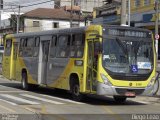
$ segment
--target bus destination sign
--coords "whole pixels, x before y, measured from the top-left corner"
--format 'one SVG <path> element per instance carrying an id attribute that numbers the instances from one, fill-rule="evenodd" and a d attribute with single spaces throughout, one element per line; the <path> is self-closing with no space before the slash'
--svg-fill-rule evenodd
<path id="1" fill-rule="evenodd" d="M 112 29 L 108 29 L 108 34 L 111 35 L 119 36 L 126 37 L 138 37 L 142 38 L 151 37 L 151 33 L 145 31 L 131 30 L 120 29 L 116 29 L 110 28 Z"/>

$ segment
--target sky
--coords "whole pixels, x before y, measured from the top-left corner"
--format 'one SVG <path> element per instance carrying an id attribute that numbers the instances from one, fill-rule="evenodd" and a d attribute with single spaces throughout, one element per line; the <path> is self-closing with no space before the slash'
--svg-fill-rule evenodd
<path id="1" fill-rule="evenodd" d="M 14 9 L 12 9 L 16 6 L 11 7 L 11 5 L 19 5 L 24 6 L 28 5 L 35 4 L 43 2 L 49 1 L 51 0 L 3 0 L 4 2 L 4 8 L 2 12 L 1 13 L 1 20 L 4 20 L 10 18 L 11 14 L 15 14 L 16 13 L 17 15 L 18 11 L 18 8 Z M 34 9 L 39 8 L 54 8 L 54 3 L 53 1 L 51 2 L 45 3 L 38 5 L 27 7 L 22 8 L 20 9 L 20 13 L 22 14 Z M 7 22 L 6 24 L 8 24 Z"/>
<path id="2" fill-rule="evenodd" d="M 26 6 L 27 5 L 39 3 L 47 1 L 50 1 L 48 0 L 4 0 L 4 4 L 7 4 L 12 5 L 10 4 L 17 5 Z M 38 8 L 53 8 L 54 6 L 54 2 L 47 2 L 49 3 L 45 3 L 38 5 L 33 6 L 22 8 L 21 7 L 21 12 L 25 13 L 25 12 Z M 7 8 L 11 8 L 11 6 L 4 6 L 4 10 L 6 7 L 7 10 L 4 11 L 7 11 L 12 12 L 13 10 L 14 9 L 9 9 Z M 15 9 L 14 11 L 16 12 L 18 9 Z"/>

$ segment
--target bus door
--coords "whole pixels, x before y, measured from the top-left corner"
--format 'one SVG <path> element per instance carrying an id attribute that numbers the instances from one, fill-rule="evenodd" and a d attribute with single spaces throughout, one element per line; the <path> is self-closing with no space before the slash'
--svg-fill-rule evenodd
<path id="1" fill-rule="evenodd" d="M 13 72 L 12 77 L 12 79 L 16 79 L 16 72 L 17 74 L 16 69 L 16 64 L 17 60 L 18 46 L 18 42 L 13 42 L 13 62 L 12 66 L 13 64 L 12 69 L 12 74 Z"/>
<path id="2" fill-rule="evenodd" d="M 39 70 L 38 80 L 38 83 L 41 84 L 46 84 L 47 82 L 47 75 L 48 61 L 49 50 L 50 42 L 51 41 L 47 40 L 45 41 L 41 41 L 40 52 L 40 58 L 39 56 L 40 59 L 39 64 L 40 70 L 39 68 L 40 72 Z"/>
<path id="3" fill-rule="evenodd" d="M 97 72 L 97 66 L 98 54 L 95 48 L 96 48 L 96 41 L 95 43 L 93 39 L 91 40 L 89 40 L 88 43 L 88 51 L 87 66 L 87 88 L 86 86 L 87 90 L 90 90 L 90 92 L 95 91 L 96 91 L 96 86 Z"/>

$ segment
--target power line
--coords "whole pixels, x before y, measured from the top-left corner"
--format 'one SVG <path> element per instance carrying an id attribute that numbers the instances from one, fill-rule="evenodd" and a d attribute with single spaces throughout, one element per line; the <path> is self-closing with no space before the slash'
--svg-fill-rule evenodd
<path id="1" fill-rule="evenodd" d="M 54 0 L 50 0 L 48 1 L 37 3 L 24 6 L 20 6 L 22 7 L 26 7 L 33 6 L 46 3 L 51 2 L 55 1 Z"/>
<path id="2" fill-rule="evenodd" d="M 49 3 L 49 2 L 53 2 L 54 0 L 48 0 L 49 1 L 39 2 L 39 3 L 29 4 L 29 5 L 15 5 L 14 3 L 13 5 L 6 5 L 6 6 L 17 6 L 13 8 L 7 8 L 2 10 L 10 10 L 10 9 L 17 9 L 20 6 L 22 8 L 24 7 L 25 8 L 25 7 L 35 6 L 35 5 L 40 5 L 40 4 Z M 91 0 L 88 0 L 87 2 L 95 2 Z M 61 2 L 70 2 L 70 1 L 61 1 Z M 102 2 L 99 2 L 99 3 L 102 3 Z M 4 5 L 5 5 L 5 4 Z"/>
<path id="3" fill-rule="evenodd" d="M 46 3 L 53 2 L 55 0 L 50 0 L 42 2 L 26 5 L 26 6 L 21 5 L 6 5 L 9 6 L 17 6 L 13 8 L 8 8 L 2 10 L 5 10 L 15 9 L 19 8 L 19 6 L 22 8 L 27 7 L 38 5 Z M 4 5 L 5 5 L 5 4 L 4 3 Z"/>

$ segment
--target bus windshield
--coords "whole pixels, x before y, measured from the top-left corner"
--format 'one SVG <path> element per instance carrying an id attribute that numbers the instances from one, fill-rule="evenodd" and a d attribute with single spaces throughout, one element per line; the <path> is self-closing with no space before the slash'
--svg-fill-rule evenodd
<path id="1" fill-rule="evenodd" d="M 125 37 L 120 39 L 118 38 L 110 38 L 104 37 L 103 40 L 103 66 L 108 70 L 114 73 L 118 73 L 137 74 L 147 74 L 151 72 L 153 68 L 153 51 L 152 42 L 151 38 L 146 38 L 148 39 L 142 38 L 138 38 L 134 39 L 126 38 Z"/>

